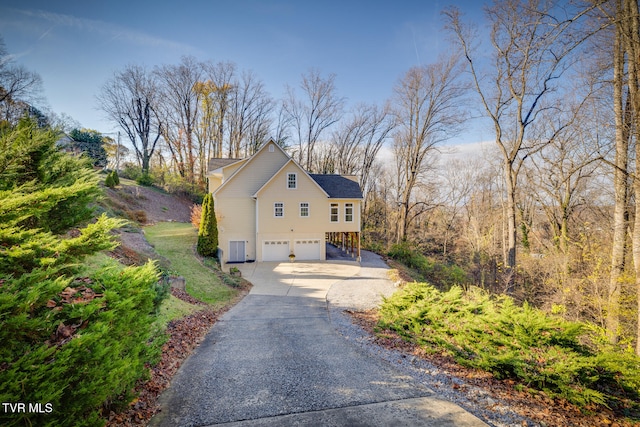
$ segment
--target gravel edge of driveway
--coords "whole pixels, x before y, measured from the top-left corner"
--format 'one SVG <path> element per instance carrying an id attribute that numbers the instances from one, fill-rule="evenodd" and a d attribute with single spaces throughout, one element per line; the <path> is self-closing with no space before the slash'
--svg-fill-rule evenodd
<path id="1" fill-rule="evenodd" d="M 362 251 L 361 272 L 357 275 L 343 280 L 333 285 L 327 294 L 327 306 L 330 322 L 339 334 L 366 353 L 381 359 L 422 385 L 434 391 L 439 398 L 452 402 L 489 424 L 496 427 L 527 426 L 539 426 L 535 422 L 511 411 L 509 407 L 491 397 L 483 390 L 467 383 L 453 374 L 423 359 L 399 351 L 386 348 L 375 343 L 375 338 L 353 321 L 347 311 L 351 310 L 355 311 L 376 308 L 382 301 L 381 295 L 390 295 L 398 289 L 387 276 L 388 267 L 381 257 L 368 251 Z M 372 297 L 370 286 L 372 285 L 379 297 Z M 465 392 L 458 391 L 464 385 Z"/>

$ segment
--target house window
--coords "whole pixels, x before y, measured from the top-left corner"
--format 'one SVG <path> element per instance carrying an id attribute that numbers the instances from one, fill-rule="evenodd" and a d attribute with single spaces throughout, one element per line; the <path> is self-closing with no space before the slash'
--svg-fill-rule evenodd
<path id="1" fill-rule="evenodd" d="M 345 206 L 345 222 L 353 222 L 353 204 L 351 203 L 346 203 Z"/>
<path id="2" fill-rule="evenodd" d="M 287 174 L 287 188 L 290 189 L 296 189 L 297 187 L 297 175 L 294 173 L 291 173 Z"/>
<path id="3" fill-rule="evenodd" d="M 330 208 L 330 221 L 333 222 L 337 222 L 339 221 L 339 217 L 338 204 L 336 203 L 331 203 Z"/>
<path id="4" fill-rule="evenodd" d="M 268 151 L 270 152 L 274 152 L 274 147 L 273 145 L 269 145 Z"/>
<path id="5" fill-rule="evenodd" d="M 300 205 L 300 217 L 309 217 L 309 203 L 307 202 L 301 202 Z"/>
<path id="6" fill-rule="evenodd" d="M 284 217 L 284 203 L 282 202 L 277 202 L 275 203 L 274 204 L 274 216 L 277 217 Z"/>

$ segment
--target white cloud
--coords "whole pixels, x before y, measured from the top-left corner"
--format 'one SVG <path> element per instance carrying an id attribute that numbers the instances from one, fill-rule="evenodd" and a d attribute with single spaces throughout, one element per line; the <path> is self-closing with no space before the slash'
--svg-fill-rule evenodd
<path id="1" fill-rule="evenodd" d="M 439 147 L 440 156 L 443 158 L 454 158 L 463 159 L 482 158 L 488 153 L 492 153 L 495 147 L 494 141 L 479 141 L 477 142 L 465 143 L 450 145 L 444 145 Z M 389 163 L 393 161 L 394 156 L 392 146 L 389 144 L 385 144 L 380 150 L 376 158 L 383 163 Z"/>
<path id="2" fill-rule="evenodd" d="M 112 40 L 118 40 L 141 46 L 167 49 L 183 51 L 196 51 L 194 47 L 180 43 L 150 35 L 139 31 L 133 30 L 117 25 L 102 21 L 83 18 L 40 10 L 18 10 L 18 12 L 28 17 L 44 20 L 54 25 L 44 32 L 39 38 L 43 38 L 56 26 L 76 29 L 85 32 L 100 34 L 108 37 Z"/>
<path id="3" fill-rule="evenodd" d="M 447 146 L 444 155 L 451 156 L 462 159 L 477 158 L 484 156 L 487 152 L 491 152 L 494 148 L 494 141 L 479 141 L 477 142 L 466 143 L 451 145 Z"/>

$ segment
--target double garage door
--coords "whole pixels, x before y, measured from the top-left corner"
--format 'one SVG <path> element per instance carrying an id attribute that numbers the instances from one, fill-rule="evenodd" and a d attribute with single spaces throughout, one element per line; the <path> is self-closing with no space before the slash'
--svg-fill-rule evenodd
<path id="1" fill-rule="evenodd" d="M 321 239 L 296 239 L 294 242 L 294 246 L 293 250 L 290 250 L 290 242 L 283 240 L 275 240 L 263 241 L 263 252 L 262 250 L 263 261 L 285 261 L 289 259 L 289 255 L 293 252 L 296 260 L 319 260 L 321 253 Z"/>

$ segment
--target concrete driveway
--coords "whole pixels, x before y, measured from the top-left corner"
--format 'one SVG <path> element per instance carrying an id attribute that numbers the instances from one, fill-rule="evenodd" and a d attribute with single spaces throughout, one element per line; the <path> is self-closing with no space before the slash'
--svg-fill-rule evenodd
<path id="1" fill-rule="evenodd" d="M 299 261 L 292 263 L 266 262 L 238 264 L 237 266 L 245 279 L 254 284 L 250 294 L 255 295 L 265 295 L 299 297 L 305 297 L 324 300 L 330 288 L 335 284 L 345 279 L 356 275 L 360 270 L 360 265 L 355 262 L 332 263 L 324 262 L 303 262 Z"/>
<path id="2" fill-rule="evenodd" d="M 380 299 L 380 293 L 393 291 L 393 287 L 386 278 L 384 263 L 372 256 L 363 257 L 362 267 L 354 263 L 259 263 L 239 265 L 242 275 L 254 284 L 252 292 L 219 320 L 201 345 L 180 369 L 160 400 L 162 411 L 151 420 L 150 426 L 209 426 L 223 424 L 231 426 L 263 426 L 280 425 L 315 426 L 487 426 L 482 421 L 452 403 L 438 399 L 436 394 L 381 360 L 364 352 L 337 333 L 330 319 L 328 303 L 352 306 L 360 299 Z"/>

